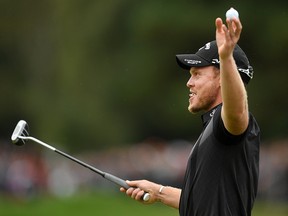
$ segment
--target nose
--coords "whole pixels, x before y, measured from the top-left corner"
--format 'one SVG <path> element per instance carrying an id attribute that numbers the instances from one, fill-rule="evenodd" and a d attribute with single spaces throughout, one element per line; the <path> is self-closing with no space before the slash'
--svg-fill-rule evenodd
<path id="1" fill-rule="evenodd" d="M 194 86 L 194 81 L 191 75 L 188 81 L 187 80 L 186 86 L 189 88 L 193 86 Z"/>

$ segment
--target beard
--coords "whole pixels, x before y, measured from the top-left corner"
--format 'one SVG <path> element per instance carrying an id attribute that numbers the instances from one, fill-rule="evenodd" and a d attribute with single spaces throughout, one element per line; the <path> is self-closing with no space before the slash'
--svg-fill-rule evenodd
<path id="1" fill-rule="evenodd" d="M 194 114 L 198 113 L 202 111 L 206 112 L 208 111 L 217 105 L 217 95 L 214 93 L 217 91 L 213 91 L 209 94 L 205 94 L 207 95 L 201 97 L 198 95 L 190 101 L 189 102 L 188 111 L 193 114 Z"/>

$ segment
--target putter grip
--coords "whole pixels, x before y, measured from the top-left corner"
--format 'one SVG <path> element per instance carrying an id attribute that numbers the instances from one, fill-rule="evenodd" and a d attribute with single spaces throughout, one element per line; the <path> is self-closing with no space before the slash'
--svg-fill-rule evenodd
<path id="1" fill-rule="evenodd" d="M 111 174 L 107 173 L 105 173 L 104 176 L 104 178 L 112 182 L 117 184 L 117 185 L 121 186 L 126 189 L 130 188 L 130 186 L 122 179 Z M 150 197 L 149 193 L 145 193 L 142 198 L 144 202 L 145 201 L 147 201 L 151 198 Z"/>

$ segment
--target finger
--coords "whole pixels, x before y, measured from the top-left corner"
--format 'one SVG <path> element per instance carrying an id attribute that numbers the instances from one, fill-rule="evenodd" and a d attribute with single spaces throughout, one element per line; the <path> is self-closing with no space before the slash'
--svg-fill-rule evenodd
<path id="1" fill-rule="evenodd" d="M 242 29 L 242 25 L 239 19 L 235 18 L 233 19 L 233 23 L 235 26 L 235 35 L 239 36 L 241 33 Z"/>
<path id="2" fill-rule="evenodd" d="M 137 188 L 132 192 L 131 197 L 131 198 L 136 199 L 137 195 L 141 190 L 142 189 Z"/>
<path id="3" fill-rule="evenodd" d="M 233 21 L 231 19 L 227 19 L 226 23 L 227 21 L 227 24 L 228 30 L 231 36 L 234 35 L 235 35 L 235 29 L 236 27 L 234 23 L 233 25 Z"/>
<path id="4" fill-rule="evenodd" d="M 225 24 L 222 24 L 222 29 L 224 33 L 228 33 L 228 29 Z"/>
<path id="5" fill-rule="evenodd" d="M 126 180 L 126 183 L 131 187 L 137 188 L 138 186 L 139 181 L 132 181 Z"/>
<path id="6" fill-rule="evenodd" d="M 130 188 L 126 190 L 126 194 L 129 196 L 131 196 L 135 188 Z"/>
<path id="7" fill-rule="evenodd" d="M 143 197 L 145 192 L 142 190 L 138 190 L 140 191 L 136 194 L 135 199 L 139 201 L 140 200 L 142 200 L 142 196 Z"/>
<path id="8" fill-rule="evenodd" d="M 227 24 L 230 32 L 232 33 L 233 32 L 237 37 L 240 36 L 242 29 L 242 25 L 239 19 L 237 18 L 234 18 L 227 20 Z"/>
<path id="9" fill-rule="evenodd" d="M 222 26 L 223 31 L 225 35 L 225 38 L 226 40 L 230 38 L 230 34 L 228 29 L 224 23 Z"/>
<path id="10" fill-rule="evenodd" d="M 221 32 L 222 32 L 223 29 L 222 28 L 223 22 L 221 18 L 217 18 L 215 21 L 216 31 Z"/>
<path id="11" fill-rule="evenodd" d="M 126 189 L 122 187 L 120 189 L 121 192 L 126 192 Z"/>

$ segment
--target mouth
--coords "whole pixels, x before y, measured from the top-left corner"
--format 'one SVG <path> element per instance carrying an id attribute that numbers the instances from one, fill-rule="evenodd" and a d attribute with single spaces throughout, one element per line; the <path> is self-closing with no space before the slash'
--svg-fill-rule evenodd
<path id="1" fill-rule="evenodd" d="M 191 99 L 195 97 L 196 95 L 196 93 L 194 92 L 190 92 L 189 97 L 189 99 Z"/>

